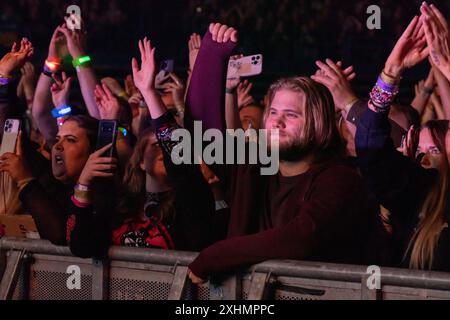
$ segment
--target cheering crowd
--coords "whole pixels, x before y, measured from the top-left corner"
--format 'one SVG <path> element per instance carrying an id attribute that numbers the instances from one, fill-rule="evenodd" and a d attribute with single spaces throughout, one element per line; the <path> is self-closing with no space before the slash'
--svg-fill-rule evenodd
<path id="1" fill-rule="evenodd" d="M 450 271 L 449 189 L 450 141 L 450 32 L 446 19 L 436 6 L 423 3 L 394 46 L 372 89 L 366 96 L 358 97 L 351 87 L 359 71 L 331 58 L 316 62 L 317 70 L 313 75 L 280 78 L 269 87 L 264 99 L 258 103 L 251 95 L 252 80 L 228 77 L 229 59 L 239 59 L 242 52 L 235 52 L 239 42 L 239 31 L 224 24 L 210 23 L 203 37 L 193 33 L 189 40 L 189 68 L 186 81 L 172 72 L 162 75 L 155 62 L 155 48 L 147 37 L 138 42 L 140 57 L 131 58 L 131 73 L 122 81 L 109 77 L 98 79 L 86 45 L 89 35 L 82 24 L 80 29 L 71 29 L 67 20 L 55 29 L 42 67 L 29 63 L 35 51 L 30 39 L 22 38 L 0 61 L 0 124 L 3 129 L 7 119 L 21 119 L 21 127 L 14 153 L 8 152 L 0 157 L 0 214 L 14 215 L 26 213 L 32 215 L 41 237 L 59 245 L 68 245 L 74 255 L 82 257 L 105 257 L 111 245 L 197 251 L 201 254 L 189 265 L 189 276 L 194 283 L 201 283 L 210 276 L 271 259 L 292 259 Z M 264 163 L 212 164 L 176 164 L 171 156 L 184 141 L 171 138 L 180 127 L 194 132 L 194 121 L 201 121 L 204 130 L 216 129 L 224 135 L 231 129 L 278 129 L 279 171 L 273 176 L 260 175 Z M 428 59 L 429 75 L 415 86 L 415 96 L 408 106 L 396 103 L 404 72 Z M 118 123 L 117 138 L 114 142 L 98 147 L 99 126 L 107 119 Z M 73 95 L 75 85 L 80 88 L 81 98 Z"/>

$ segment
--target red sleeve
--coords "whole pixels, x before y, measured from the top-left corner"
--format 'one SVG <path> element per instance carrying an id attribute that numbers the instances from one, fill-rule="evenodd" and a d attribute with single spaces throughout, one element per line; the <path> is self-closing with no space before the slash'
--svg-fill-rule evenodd
<path id="1" fill-rule="evenodd" d="M 332 246 L 338 248 L 355 245 L 351 240 L 352 228 L 359 223 L 364 214 L 358 207 L 364 199 L 362 192 L 363 188 L 361 180 L 355 170 L 347 167 L 339 166 L 325 170 L 317 177 L 312 187 L 311 196 L 305 201 L 299 201 L 297 216 L 285 225 L 250 235 L 235 237 L 217 243 L 202 251 L 189 267 L 195 275 L 205 278 L 211 273 L 223 272 L 233 268 L 257 263 L 271 259 L 306 259 L 320 255 L 324 252 L 334 252 L 328 247 Z"/>

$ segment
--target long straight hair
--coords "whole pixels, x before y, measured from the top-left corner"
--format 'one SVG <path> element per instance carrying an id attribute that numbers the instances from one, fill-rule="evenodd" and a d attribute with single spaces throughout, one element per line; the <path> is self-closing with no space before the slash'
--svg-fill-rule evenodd
<path id="1" fill-rule="evenodd" d="M 301 93 L 305 95 L 305 124 L 301 131 L 302 143 L 306 148 L 311 149 L 317 162 L 323 160 L 339 155 L 343 155 L 344 146 L 337 127 L 335 119 L 335 105 L 331 94 L 327 88 L 321 84 L 307 77 L 292 77 L 280 79 L 272 84 L 268 91 L 268 104 L 264 112 L 264 123 L 267 118 L 271 105 L 276 93 L 281 90 L 289 90 L 295 92 Z"/>
<path id="2" fill-rule="evenodd" d="M 446 120 L 431 120 L 426 123 L 423 128 L 429 129 L 434 143 L 444 156 L 444 158 L 440 167 L 437 181 L 433 185 L 427 195 L 426 195 L 419 214 L 419 222 L 407 249 L 406 253 L 411 252 L 409 267 L 415 269 L 431 269 L 434 261 L 436 250 L 441 233 L 446 224 L 445 219 L 446 208 L 449 177 L 449 168 L 445 145 L 445 140 L 450 121 Z"/>

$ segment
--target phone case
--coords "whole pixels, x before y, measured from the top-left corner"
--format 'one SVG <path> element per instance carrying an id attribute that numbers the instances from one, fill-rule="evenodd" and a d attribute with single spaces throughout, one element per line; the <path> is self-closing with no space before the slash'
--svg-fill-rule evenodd
<path id="1" fill-rule="evenodd" d="M 0 156 L 4 154 L 5 153 L 14 153 L 19 132 L 20 128 L 20 120 L 14 119 L 7 119 L 5 122 L 4 130 L 1 147 L 0 148 Z"/>
<path id="2" fill-rule="evenodd" d="M 106 152 L 101 156 L 108 157 L 113 157 L 115 154 L 115 147 L 117 135 L 117 120 L 101 120 L 99 124 L 96 149 L 97 150 L 111 143 L 112 143 L 113 147 Z"/>
<path id="3" fill-rule="evenodd" d="M 248 56 L 235 60 L 230 60 L 228 68 L 228 78 L 241 77 L 246 77 L 258 75 L 262 73 L 263 59 L 262 53 L 255 55 Z"/>

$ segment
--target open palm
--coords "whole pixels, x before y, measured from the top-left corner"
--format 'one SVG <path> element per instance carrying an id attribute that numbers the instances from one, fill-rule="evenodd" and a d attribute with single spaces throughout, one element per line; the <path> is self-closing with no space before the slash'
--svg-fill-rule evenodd
<path id="1" fill-rule="evenodd" d="M 395 71 L 400 73 L 404 69 L 413 67 L 428 56 L 428 49 L 426 45 L 425 33 L 424 32 L 422 20 L 417 16 L 415 16 L 410 23 L 407 28 L 397 42 L 390 55 L 386 63 L 388 65 L 392 67 Z"/>
<path id="2" fill-rule="evenodd" d="M 155 53 L 155 48 L 152 48 L 150 42 L 151 41 L 144 37 L 144 41 L 139 40 L 139 47 L 141 55 L 141 65 L 140 69 L 136 58 L 132 58 L 132 67 L 134 82 L 136 86 L 140 91 L 153 90 L 155 87 L 155 72 L 156 72 L 154 55 Z"/>
<path id="3" fill-rule="evenodd" d="M 10 76 L 12 72 L 16 70 L 21 68 L 25 63 L 34 53 L 34 49 L 31 43 L 24 37 L 21 41 L 20 48 L 21 49 L 17 50 L 17 45 L 14 43 L 10 52 L 5 55 L 0 61 L 0 74 L 4 76 Z"/>

